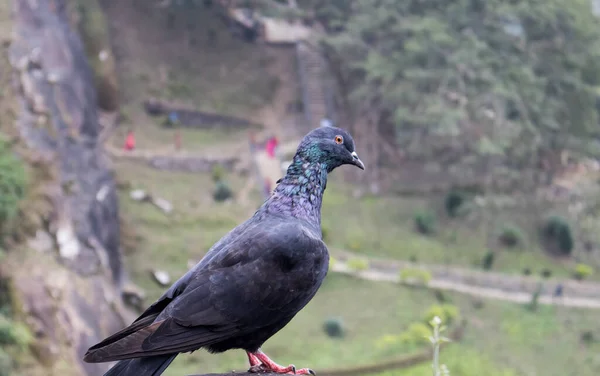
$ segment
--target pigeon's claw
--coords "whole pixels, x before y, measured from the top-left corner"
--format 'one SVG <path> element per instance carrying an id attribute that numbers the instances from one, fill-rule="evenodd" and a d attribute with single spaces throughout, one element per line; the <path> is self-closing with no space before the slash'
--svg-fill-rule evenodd
<path id="1" fill-rule="evenodd" d="M 271 360 L 266 354 L 259 350 L 255 353 L 248 352 L 248 356 L 251 366 L 248 372 L 253 373 L 268 373 L 266 372 L 282 374 L 307 375 L 315 375 L 314 371 L 308 368 L 296 369 L 295 365 L 290 365 L 286 367 L 280 365 Z M 260 363 L 256 363 L 257 360 Z"/>
<path id="2" fill-rule="evenodd" d="M 296 370 L 296 375 L 312 375 L 316 376 L 316 373 L 311 369 L 307 368 L 304 368 Z"/>

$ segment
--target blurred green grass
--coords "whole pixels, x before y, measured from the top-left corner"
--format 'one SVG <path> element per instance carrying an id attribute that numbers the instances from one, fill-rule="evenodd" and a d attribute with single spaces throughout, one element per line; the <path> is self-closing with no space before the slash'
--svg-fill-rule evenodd
<path id="1" fill-rule="evenodd" d="M 427 308 L 437 301 L 432 291 L 357 280 L 339 275 L 329 275 L 317 296 L 289 325 L 265 344 L 264 350 L 280 364 L 294 363 L 298 367 L 310 367 L 316 370 L 337 367 L 364 365 L 402 355 L 414 350 L 402 346 L 383 348 L 376 346 L 378 339 L 387 334 L 399 334 L 411 323 L 420 319 Z M 564 375 L 565 370 L 579 376 L 596 375 L 600 365 L 600 344 L 582 345 L 579 339 L 583 330 L 598 330 L 597 312 L 543 306 L 536 312 L 530 312 L 520 305 L 495 301 L 484 301 L 482 308 L 476 309 L 473 298 L 451 293 L 444 293 L 470 322 L 463 341 L 443 349 L 441 358 L 449 367 L 453 375 Z M 260 195 L 255 191 L 250 205 L 213 203 L 210 193 L 214 187 L 209 174 L 190 174 L 159 171 L 128 162 L 120 161 L 115 165 L 119 179 L 128 181 L 132 188 L 145 189 L 172 202 L 175 209 L 169 218 L 150 205 L 133 202 L 124 189 L 120 191 L 121 209 L 142 239 L 138 250 L 127 255 L 127 264 L 133 280 L 147 291 L 149 303 L 165 291 L 151 280 L 148 270 L 155 268 L 167 270 L 174 280 L 186 271 L 188 260 L 199 260 L 212 244 L 237 224 L 249 217 L 260 203 Z M 344 184 L 333 177 L 324 198 L 323 223 L 328 229 L 328 244 L 332 247 L 352 248 L 356 242 L 354 252 L 406 260 L 415 254 L 420 262 L 442 263 L 446 260 L 454 264 L 470 265 L 484 253 L 484 236 L 480 232 L 458 227 L 452 230 L 461 233 L 460 242 L 451 242 L 445 232 L 429 239 L 412 231 L 413 212 L 426 204 L 423 200 L 411 198 L 376 198 L 352 199 Z M 176 376 L 247 369 L 246 359 L 243 351 L 231 351 L 224 354 L 212 355 L 199 351 L 179 356 L 164 375 Z M 569 268 L 553 261 L 538 250 L 500 253 L 495 269 L 518 273 L 525 265 L 536 271 L 544 267 L 551 268 L 558 275 L 566 275 Z M 341 340 L 331 339 L 322 331 L 322 324 L 328 317 L 342 317 L 348 335 Z M 428 363 L 409 369 L 389 372 L 384 375 L 424 375 L 431 370 Z M 242 176 L 226 175 L 235 191 L 247 182 Z"/>

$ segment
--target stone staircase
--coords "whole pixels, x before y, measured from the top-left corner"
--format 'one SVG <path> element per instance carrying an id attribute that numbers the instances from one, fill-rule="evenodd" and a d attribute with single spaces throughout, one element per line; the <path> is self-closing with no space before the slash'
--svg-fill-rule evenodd
<path id="1" fill-rule="evenodd" d="M 304 105 L 305 122 L 304 127 L 300 127 L 302 132 L 306 133 L 309 130 L 318 127 L 322 118 L 327 118 L 331 119 L 333 115 L 328 105 L 329 101 L 326 83 L 326 64 L 318 48 L 306 42 L 298 42 L 296 46 L 299 80 L 302 92 L 302 98 Z"/>

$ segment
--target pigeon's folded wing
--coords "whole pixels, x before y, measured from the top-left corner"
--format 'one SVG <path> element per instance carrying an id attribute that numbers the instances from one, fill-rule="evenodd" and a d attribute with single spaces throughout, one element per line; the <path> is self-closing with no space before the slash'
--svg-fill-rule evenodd
<path id="1" fill-rule="evenodd" d="M 248 233 L 229 244 L 207 269 L 198 271 L 186 281 L 186 286 L 164 309 L 153 324 L 133 332 L 128 331 L 126 336 L 97 350 L 104 361 L 191 351 L 266 327 L 278 322 L 289 321 L 314 295 L 327 271 L 328 255 L 324 243 L 296 224 L 278 224 L 259 232 Z"/>

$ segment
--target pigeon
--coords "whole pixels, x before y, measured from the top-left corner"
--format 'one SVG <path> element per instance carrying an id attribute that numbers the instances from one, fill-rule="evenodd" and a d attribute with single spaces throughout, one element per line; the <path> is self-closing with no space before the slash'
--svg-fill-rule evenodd
<path id="1" fill-rule="evenodd" d="M 233 349 L 241 349 L 246 352 L 250 366 L 249 372 L 258 373 L 268 372 L 282 374 L 315 374 L 310 368 L 296 369 L 294 365 L 282 366 L 270 359 L 261 349 L 262 344 L 284 327 L 315 295 L 327 273 L 329 264 L 328 250 L 322 239 L 321 220 L 321 206 L 329 172 L 342 165 L 353 165 L 364 170 L 364 165 L 356 153 L 353 139 L 347 131 L 333 127 L 319 127 L 308 133 L 302 140 L 289 167 L 269 197 L 248 220 L 232 230 L 216 243 L 199 262 L 177 281 L 130 325 L 88 349 L 83 359 L 89 363 L 118 361 L 104 376 L 160 376 L 179 353 L 191 352 L 203 348 L 214 354 Z"/>

